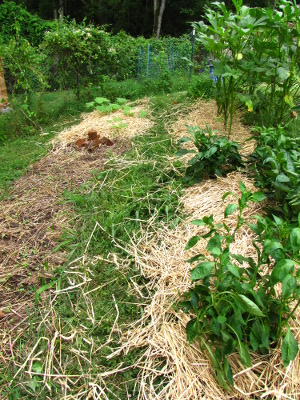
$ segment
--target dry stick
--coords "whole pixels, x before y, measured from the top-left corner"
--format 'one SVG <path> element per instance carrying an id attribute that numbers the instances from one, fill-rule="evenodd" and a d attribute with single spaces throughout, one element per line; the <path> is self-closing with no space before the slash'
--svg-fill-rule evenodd
<path id="1" fill-rule="evenodd" d="M 112 294 L 113 299 L 115 306 L 117 314 L 113 325 L 111 329 L 111 331 L 107 342 L 109 343 L 111 341 L 111 337 L 115 328 L 116 325 L 119 318 L 119 311 L 116 300 L 114 294 Z"/>

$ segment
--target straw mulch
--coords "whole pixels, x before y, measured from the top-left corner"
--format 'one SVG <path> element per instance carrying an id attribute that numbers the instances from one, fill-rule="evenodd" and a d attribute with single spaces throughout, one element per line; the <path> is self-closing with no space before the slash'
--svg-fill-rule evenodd
<path id="1" fill-rule="evenodd" d="M 91 130 L 96 130 L 101 138 L 106 137 L 113 141 L 117 139 L 130 139 L 138 135 L 144 134 L 154 123 L 147 117 L 139 117 L 139 113 L 142 111 L 146 111 L 150 116 L 150 110 L 147 101 L 140 101 L 136 106 L 132 105 L 131 115 L 125 115 L 122 111 L 118 111 L 108 114 L 104 114 L 96 111 L 82 115 L 82 121 L 78 124 L 64 130 L 57 135 L 54 140 L 55 147 L 65 147 L 75 142 L 79 139 L 87 137 L 87 133 Z M 114 118 L 120 119 L 121 121 L 114 122 Z M 117 128 L 122 123 L 124 127 Z"/>
<path id="2" fill-rule="evenodd" d="M 174 307 L 179 298 L 179 294 L 187 290 L 190 285 L 190 265 L 184 261 L 194 254 L 205 252 L 206 240 L 201 241 L 188 252 L 183 249 L 190 237 L 198 233 L 201 228 L 191 225 L 188 221 L 213 213 L 216 221 L 223 221 L 224 207 L 233 199 L 227 198 L 224 206 L 221 195 L 229 191 L 239 194 L 238 183 L 242 179 L 248 189 L 253 189 L 253 182 L 240 174 L 235 172 L 222 179 L 206 181 L 185 191 L 182 201 L 185 210 L 190 216 L 187 223 L 181 223 L 173 230 L 161 225 L 154 233 L 152 220 L 140 239 L 133 239 L 128 252 L 134 258 L 136 266 L 148 280 L 147 286 L 148 296 L 144 294 L 145 290 L 136 287 L 137 295 L 141 296 L 141 303 L 149 302 L 141 319 L 130 326 L 122 338 L 122 345 L 111 357 L 120 352 L 127 352 L 136 347 L 145 348 L 144 355 L 136 365 L 141 369 L 138 385 L 139 390 L 138 399 L 247 399 L 251 398 L 286 399 L 298 399 L 300 395 L 299 356 L 287 369 L 283 368 L 280 352 L 277 348 L 268 356 L 252 355 L 253 366 L 245 370 L 237 354 L 233 354 L 230 358 L 233 369 L 235 385 L 231 393 L 224 392 L 216 382 L 213 370 L 206 354 L 202 353 L 197 344 L 189 344 L 186 338 L 185 327 L 189 317 Z M 242 229 L 238 234 L 232 250 L 246 256 L 255 256 L 256 252 L 252 245 L 253 235 L 248 229 Z M 245 211 L 244 218 L 261 212 L 261 206 L 253 204 Z M 300 340 L 299 327 L 299 313 L 292 329 L 294 334 Z M 233 228 L 235 216 L 229 216 L 227 222 L 228 226 Z"/>
<path id="3" fill-rule="evenodd" d="M 183 137 L 190 137 L 186 126 L 198 126 L 202 129 L 206 128 L 206 125 L 209 125 L 212 131 L 216 131 L 218 135 L 227 136 L 228 132 L 226 131 L 222 117 L 218 116 L 217 109 L 215 101 L 211 100 L 209 101 L 199 100 L 191 109 L 186 118 L 179 119 L 176 123 L 169 126 L 168 129 L 169 133 L 173 136 L 176 141 Z M 238 112 L 234 117 L 230 139 L 237 142 L 242 146 L 241 153 L 246 156 L 253 152 L 255 145 L 255 140 L 249 140 L 251 133 L 249 129 L 242 124 L 241 120 L 241 116 Z M 193 147 L 193 145 L 189 143 L 188 147 Z"/>

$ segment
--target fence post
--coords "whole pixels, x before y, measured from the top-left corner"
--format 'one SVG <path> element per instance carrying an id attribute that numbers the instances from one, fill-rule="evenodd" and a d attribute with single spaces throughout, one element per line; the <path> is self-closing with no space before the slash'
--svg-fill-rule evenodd
<path id="1" fill-rule="evenodd" d="M 191 57 L 191 64 L 193 60 L 194 51 L 194 47 L 195 33 L 195 27 L 192 32 L 192 42 Z M 192 69 L 192 64 L 190 65 L 189 80 L 191 79 Z"/>
<path id="2" fill-rule="evenodd" d="M 139 78 L 141 67 L 141 57 L 142 53 L 141 46 L 139 46 L 138 59 L 138 63 L 137 74 L 137 78 Z"/>
<path id="3" fill-rule="evenodd" d="M 147 51 L 147 64 L 146 73 L 146 77 L 148 80 L 149 72 L 150 56 L 150 44 L 148 44 Z"/>
<path id="4" fill-rule="evenodd" d="M 173 50 L 173 45 L 171 42 L 170 46 L 170 50 L 171 64 L 171 70 L 173 74 L 174 71 L 174 65 Z"/>

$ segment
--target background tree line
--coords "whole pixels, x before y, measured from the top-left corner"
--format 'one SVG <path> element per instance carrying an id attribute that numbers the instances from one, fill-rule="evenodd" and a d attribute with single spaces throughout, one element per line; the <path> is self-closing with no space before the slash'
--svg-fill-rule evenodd
<path id="1" fill-rule="evenodd" d="M 209 0 L 14 0 L 15 3 L 24 6 L 30 13 L 36 14 L 44 20 L 58 19 L 61 17 L 68 17 L 77 21 L 75 22 L 81 22 L 85 19 L 88 23 L 92 23 L 96 25 L 109 25 L 109 30 L 116 33 L 122 30 L 133 36 L 142 36 L 149 37 L 158 33 L 164 35 L 179 36 L 190 31 L 190 22 L 202 20 L 204 13 L 205 7 L 211 3 Z M 243 4 L 253 7 L 270 7 L 274 6 L 275 0 L 245 0 Z M 232 7 L 232 1 L 230 0 L 225 0 L 226 7 Z M 159 17 L 161 17 L 161 28 L 159 22 Z M 13 1 L 8 0 L 4 0 L 4 3 Z"/>

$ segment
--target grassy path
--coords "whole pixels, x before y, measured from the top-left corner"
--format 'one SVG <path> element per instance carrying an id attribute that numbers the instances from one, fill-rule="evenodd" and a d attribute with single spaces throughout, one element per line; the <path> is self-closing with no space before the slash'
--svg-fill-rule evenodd
<path id="1" fill-rule="evenodd" d="M 54 151 L 32 166 L 28 174 L 20 178 L 0 206 L 1 256 L 0 273 L 0 308 L 5 316 L 1 319 L 0 378 L 2 398 L 59 398 L 76 393 L 76 398 L 85 398 L 94 391 L 104 375 L 116 367 L 124 369 L 124 373 L 107 380 L 107 393 L 113 393 L 112 398 L 124 398 L 133 393 L 137 370 L 128 367 L 133 365 L 138 354 L 133 353 L 123 357 L 106 359 L 118 342 L 118 336 L 112 328 L 138 319 L 142 310 L 136 305 L 132 289 L 135 280 L 139 279 L 133 265 L 123 263 L 125 256 L 117 243 L 126 245 L 132 235 L 138 235 L 140 227 L 154 215 L 169 222 L 176 217 L 179 186 L 171 170 L 165 167 L 165 156 L 174 154 L 175 150 L 166 132 L 164 124 L 175 112 L 170 110 L 175 106 L 177 114 L 182 105 L 173 106 L 174 100 L 180 102 L 178 95 L 157 97 L 153 100 L 152 107 L 155 126 L 144 136 L 138 137 L 132 142 L 131 151 L 123 140 L 119 140 L 112 154 L 105 151 L 92 153 Z"/>

